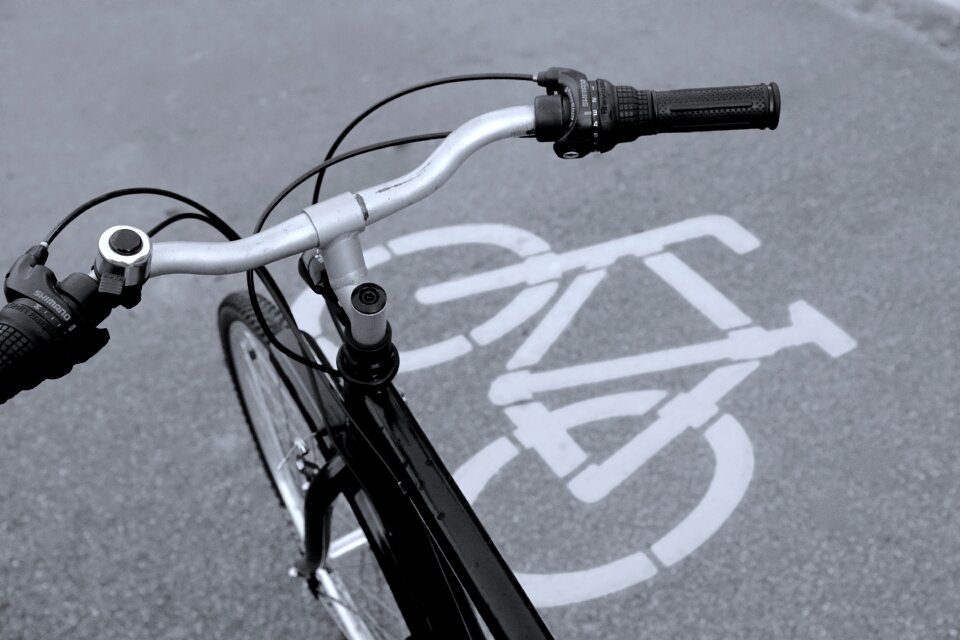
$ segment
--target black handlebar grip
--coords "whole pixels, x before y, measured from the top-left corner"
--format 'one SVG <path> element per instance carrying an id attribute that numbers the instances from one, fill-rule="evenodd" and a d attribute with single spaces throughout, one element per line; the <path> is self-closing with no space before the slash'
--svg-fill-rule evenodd
<path id="1" fill-rule="evenodd" d="M 76 365 L 85 362 L 107 344 L 110 335 L 107 329 L 97 327 L 117 305 L 131 308 L 140 301 L 140 287 L 132 287 L 118 295 L 100 292 L 99 281 L 85 273 L 74 273 L 58 283 L 54 273 L 44 265 L 47 257 L 47 247 L 37 244 L 18 258 L 5 276 L 3 290 L 8 303 L 0 309 L 0 405 L 23 390 L 32 389 L 45 380 L 63 377 Z"/>
<path id="2" fill-rule="evenodd" d="M 631 141 L 642 135 L 651 135 L 659 133 L 745 129 L 775 129 L 779 123 L 780 93 L 776 83 L 765 84 L 658 91 L 638 90 L 629 86 L 615 86 L 617 142 Z"/>
<path id="3" fill-rule="evenodd" d="M 36 343 L 16 327 L 10 324 L 0 322 L 0 405 L 11 398 L 21 391 L 36 385 L 37 379 L 35 368 Z"/>
<path id="4" fill-rule="evenodd" d="M 779 123 L 780 93 L 776 83 L 663 91 L 639 90 L 631 86 L 616 85 L 605 79 L 589 81 L 583 73 L 572 69 L 553 67 L 536 76 L 537 82 L 547 89 L 547 95 L 535 99 L 535 132 L 538 142 L 552 141 L 555 154 L 563 158 L 581 158 L 593 152 L 607 152 L 620 143 L 633 141 L 642 136 L 671 132 L 749 129 L 775 129 Z"/>

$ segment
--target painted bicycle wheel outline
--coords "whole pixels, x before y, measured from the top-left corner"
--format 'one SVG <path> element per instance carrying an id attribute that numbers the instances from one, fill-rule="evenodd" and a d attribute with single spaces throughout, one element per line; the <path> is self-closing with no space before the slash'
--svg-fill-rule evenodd
<path id="1" fill-rule="evenodd" d="M 698 504 L 673 528 L 650 547 L 651 554 L 639 550 L 592 568 L 548 573 L 515 573 L 534 605 L 541 608 L 567 605 L 602 597 L 636 585 L 655 576 L 659 570 L 651 555 L 663 566 L 670 567 L 697 549 L 716 533 L 740 503 L 752 479 L 754 460 L 752 444 L 738 421 L 729 414 L 724 414 L 702 431 L 717 461 L 710 485 Z M 501 436 L 482 449 L 457 469 L 453 476 L 472 505 L 491 479 L 522 452 L 507 436 Z"/>

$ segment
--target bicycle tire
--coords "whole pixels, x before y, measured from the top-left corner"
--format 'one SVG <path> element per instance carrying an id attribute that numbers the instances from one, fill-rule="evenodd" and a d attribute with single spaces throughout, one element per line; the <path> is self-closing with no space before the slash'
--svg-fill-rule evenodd
<path id="1" fill-rule="evenodd" d="M 320 466 L 325 463 L 316 439 L 322 435 L 321 424 L 315 427 L 295 398 L 289 382 L 270 355 L 270 346 L 258 323 L 246 291 L 229 294 L 221 303 L 218 312 L 218 326 L 228 369 L 261 462 L 277 497 L 301 542 L 304 535 L 303 496 L 306 477 L 296 464 L 297 459 Z M 409 631 L 367 541 L 366 531 L 381 532 L 383 528 L 362 489 L 348 502 L 342 495 L 334 505 L 329 560 L 318 572 L 318 596 L 347 640 L 378 640 L 409 637 Z M 276 306 L 260 297 L 260 306 L 271 330 L 278 334 L 288 328 Z M 316 390 L 321 395 L 334 393 L 331 385 L 318 384 Z M 307 445 L 308 452 L 301 455 L 294 445 L 297 437 Z M 339 399 L 321 396 L 317 402 L 336 403 Z"/>

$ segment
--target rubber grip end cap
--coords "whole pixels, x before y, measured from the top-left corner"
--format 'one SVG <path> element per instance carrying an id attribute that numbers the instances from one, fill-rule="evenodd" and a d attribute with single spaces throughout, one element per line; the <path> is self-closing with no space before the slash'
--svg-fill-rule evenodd
<path id="1" fill-rule="evenodd" d="M 779 123 L 781 99 L 779 87 L 776 82 L 771 82 L 769 85 L 772 95 L 772 111 L 770 124 L 768 128 L 772 130 L 776 129 Z"/>

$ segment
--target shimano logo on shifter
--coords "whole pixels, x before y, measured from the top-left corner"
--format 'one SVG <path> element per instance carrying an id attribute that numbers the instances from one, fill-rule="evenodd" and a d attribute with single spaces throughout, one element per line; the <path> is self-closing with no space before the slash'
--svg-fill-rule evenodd
<path id="1" fill-rule="evenodd" d="M 54 299 L 50 296 L 44 293 L 39 290 L 35 290 L 34 296 L 46 304 L 66 321 L 71 321 L 71 314 Z"/>

